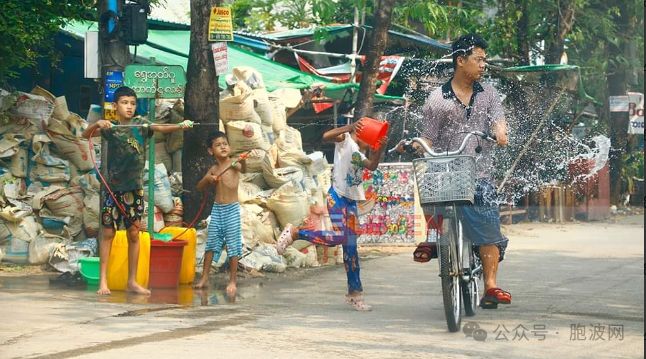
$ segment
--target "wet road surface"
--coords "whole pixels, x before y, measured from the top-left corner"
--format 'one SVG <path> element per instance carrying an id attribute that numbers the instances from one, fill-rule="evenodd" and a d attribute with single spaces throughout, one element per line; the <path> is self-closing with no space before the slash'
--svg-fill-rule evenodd
<path id="1" fill-rule="evenodd" d="M 500 285 L 514 294 L 514 304 L 491 311 L 479 311 L 477 316 L 462 321 L 467 328 L 480 328 L 478 341 L 462 332 L 447 333 L 436 262 L 416 264 L 407 253 L 362 262 L 362 274 L 367 301 L 376 309 L 369 313 L 354 312 L 342 299 L 345 287 L 343 267 L 329 267 L 272 277 L 269 281 L 242 281 L 234 301 L 224 294 L 225 277 L 218 276 L 209 291 L 195 291 L 189 286 L 182 286 L 177 290 L 154 290 L 149 298 L 117 292 L 108 297 L 98 297 L 92 288 L 50 287 L 47 276 L 26 276 L 3 274 L 0 278 L 0 358 L 176 358 L 180 356 L 194 358 L 291 358 L 480 358 L 498 356 L 513 358 L 644 358 L 642 335 L 644 331 L 643 218 L 619 224 L 586 224 L 545 227 L 518 225 L 510 227 L 511 244 L 507 259 L 501 264 Z"/>

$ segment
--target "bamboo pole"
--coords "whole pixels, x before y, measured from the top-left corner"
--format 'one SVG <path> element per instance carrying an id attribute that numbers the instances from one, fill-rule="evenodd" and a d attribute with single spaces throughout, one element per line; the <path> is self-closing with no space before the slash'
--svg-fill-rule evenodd
<path id="1" fill-rule="evenodd" d="M 565 93 L 567 89 L 563 88 L 559 93 L 556 98 L 551 105 L 528 140 L 513 164 L 508 171 L 507 171 L 503 180 L 499 186 L 496 192 L 500 193 L 502 189 L 513 172 L 518 164 L 521 158 L 522 158 L 538 135 L 539 131 L 554 110 L 558 103 Z"/>

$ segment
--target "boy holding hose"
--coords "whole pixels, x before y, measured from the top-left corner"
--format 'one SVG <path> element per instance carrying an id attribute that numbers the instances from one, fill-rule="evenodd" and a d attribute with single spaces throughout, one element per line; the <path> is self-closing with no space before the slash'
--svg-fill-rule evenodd
<path id="1" fill-rule="evenodd" d="M 216 162 L 197 185 L 197 190 L 202 191 L 211 186 L 215 186 L 215 199 L 212 209 L 207 238 L 202 275 L 201 279 L 194 287 L 198 289 L 209 287 L 209 275 L 212 262 L 216 252 L 220 255 L 223 245 L 227 244 L 227 254 L 229 259 L 230 279 L 225 292 L 230 296 L 234 296 L 237 290 L 236 285 L 238 260 L 242 257 L 242 233 L 240 205 L 238 201 L 238 188 L 240 180 L 240 173 L 246 173 L 246 155 L 241 155 L 239 159 L 230 158 L 230 147 L 225 133 L 218 131 L 213 131 L 207 138 L 206 142 L 208 153 L 213 156 Z"/>
<path id="2" fill-rule="evenodd" d="M 139 240 L 140 220 L 144 209 L 143 196 L 143 177 L 146 149 L 146 138 L 152 137 L 154 131 L 168 133 L 193 127 L 193 122 L 187 120 L 175 125 L 153 124 L 135 115 L 137 96 L 131 88 L 123 86 L 115 91 L 113 104 L 118 116 L 118 127 L 114 127 L 112 121 L 100 120 L 88 127 L 83 133 L 83 138 L 103 136 L 108 142 L 107 179 L 104 183 L 108 189 L 102 199 L 101 222 L 103 230 L 100 245 L 100 278 L 98 294 L 107 296 L 111 293 L 107 284 L 107 267 L 112 243 L 119 225 L 123 221 L 128 236 L 128 273 L 127 292 L 149 295 L 151 291 L 140 286 L 136 281 L 140 245 Z"/>

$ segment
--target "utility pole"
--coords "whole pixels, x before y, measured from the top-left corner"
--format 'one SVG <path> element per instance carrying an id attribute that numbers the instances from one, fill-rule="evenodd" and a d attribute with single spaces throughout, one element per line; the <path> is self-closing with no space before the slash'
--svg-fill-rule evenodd
<path id="1" fill-rule="evenodd" d="M 130 55 L 128 47 L 119 35 L 117 27 L 117 18 L 123 6 L 123 0 L 101 0 L 99 10 L 99 25 L 100 29 L 99 44 L 102 74 L 101 89 L 104 93 L 102 103 L 105 102 L 105 94 L 106 74 L 111 71 L 118 72 L 123 72 L 125 68 L 130 62 Z"/>
<path id="2" fill-rule="evenodd" d="M 101 0 L 99 4 L 99 53 L 101 68 L 101 81 L 99 86 L 101 97 L 101 107 L 104 119 L 112 118 L 115 114 L 116 109 L 108 110 L 106 106 L 111 109 L 111 94 L 115 91 L 118 86 L 123 84 L 123 72 L 126 66 L 129 64 L 130 56 L 128 47 L 120 37 L 118 33 L 117 23 L 119 14 L 123 4 L 123 0 Z M 107 141 L 101 137 L 101 171 L 103 176 L 107 179 Z M 103 184 L 101 184 L 101 198 L 103 198 L 106 190 Z M 99 236 L 101 241 L 103 226 L 99 226 Z M 119 83 L 119 73 L 121 74 Z"/>

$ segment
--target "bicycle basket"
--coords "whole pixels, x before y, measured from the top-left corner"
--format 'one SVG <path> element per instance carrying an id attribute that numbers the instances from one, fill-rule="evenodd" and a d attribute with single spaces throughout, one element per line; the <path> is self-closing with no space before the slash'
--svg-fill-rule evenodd
<path id="1" fill-rule="evenodd" d="M 414 172 L 419 194 L 421 205 L 430 204 L 449 203 L 474 204 L 476 168 L 475 158 L 471 156 L 447 156 L 445 157 L 429 158 L 417 159 L 413 161 Z"/>

